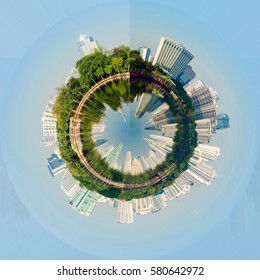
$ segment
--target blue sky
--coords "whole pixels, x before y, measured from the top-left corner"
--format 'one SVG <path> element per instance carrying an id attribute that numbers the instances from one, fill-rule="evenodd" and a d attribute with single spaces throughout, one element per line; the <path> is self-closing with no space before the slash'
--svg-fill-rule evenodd
<path id="1" fill-rule="evenodd" d="M 1 68 L 0 103 L 3 116 L 1 120 L 6 133 L 1 133 L 2 151 L 0 157 L 1 166 L 0 175 L 2 193 L 0 204 L 0 216 L 3 224 L 0 235 L 0 259 L 29 258 L 44 259 L 59 258 L 78 259 L 107 258 L 141 258 L 192 259 L 200 258 L 239 259 L 259 259 L 260 230 L 259 217 L 260 206 L 258 185 L 260 181 L 259 172 L 260 160 L 258 154 L 259 133 L 257 129 L 259 93 L 259 52 L 260 46 L 257 13 L 258 2 L 254 0 L 237 2 L 233 1 L 147 1 L 90 1 L 37 1 L 1 1 L 0 31 L 2 40 L 0 58 Z M 40 116 L 48 98 L 55 93 L 55 88 L 62 83 L 72 65 L 79 57 L 75 44 L 80 32 L 92 35 L 108 48 L 123 43 L 135 48 L 142 44 L 151 46 L 154 53 L 161 36 L 169 36 L 181 41 L 195 56 L 192 66 L 206 84 L 217 89 L 221 98 L 220 108 L 231 115 L 232 127 L 218 136 L 217 141 L 222 149 L 217 180 L 210 188 L 200 189 L 176 201 L 169 202 L 168 207 L 163 213 L 136 218 L 134 224 L 129 227 L 114 224 L 115 211 L 105 206 L 98 207 L 94 216 L 88 219 L 74 213 L 69 207 L 66 198 L 59 188 L 59 178 L 51 179 L 46 167 L 46 156 L 51 150 L 43 150 L 38 146 L 41 137 Z M 104 229 L 109 236 L 103 236 Z"/>

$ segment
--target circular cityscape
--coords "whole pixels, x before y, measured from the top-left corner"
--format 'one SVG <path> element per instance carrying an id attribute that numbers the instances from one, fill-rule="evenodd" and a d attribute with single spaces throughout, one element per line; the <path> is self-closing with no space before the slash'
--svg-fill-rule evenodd
<path id="1" fill-rule="evenodd" d="M 167 201 L 189 192 L 192 188 L 210 184 L 216 178 L 216 172 L 209 162 L 217 160 L 220 154 L 220 149 L 209 144 L 217 130 L 230 127 L 228 114 L 217 114 L 218 96 L 216 91 L 206 85 L 200 80 L 192 81 L 196 75 L 189 63 L 194 57 L 183 45 L 169 38 L 161 38 L 155 56 L 151 55 L 151 48 L 141 47 L 137 50 L 132 50 L 127 46 L 122 45 L 109 50 L 102 48 L 93 37 L 81 34 L 77 44 L 83 58 L 76 62 L 64 84 L 57 91 L 57 96 L 50 99 L 42 117 L 44 139 L 41 146 L 54 146 L 54 152 L 48 159 L 48 167 L 53 177 L 62 173 L 61 188 L 68 195 L 71 206 L 78 212 L 87 216 L 92 214 L 98 202 L 107 203 L 117 209 L 116 221 L 120 223 L 132 223 L 134 214 L 139 215 L 161 211 L 167 206 Z"/>

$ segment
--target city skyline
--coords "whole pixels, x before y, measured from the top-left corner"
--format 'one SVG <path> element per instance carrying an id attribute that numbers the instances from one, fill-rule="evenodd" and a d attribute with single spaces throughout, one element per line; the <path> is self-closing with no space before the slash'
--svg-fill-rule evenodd
<path id="1" fill-rule="evenodd" d="M 96 144 L 96 149 L 102 158 L 107 162 L 109 166 L 124 174 L 139 175 L 148 170 L 152 170 L 165 161 L 167 154 L 172 151 L 173 140 L 177 131 L 177 125 L 167 103 L 163 101 L 162 97 L 153 93 L 143 93 L 138 101 L 135 116 L 138 119 L 142 118 L 146 113 L 151 116 L 147 123 L 156 130 L 161 132 L 161 136 L 156 134 L 150 134 L 148 139 L 144 137 L 144 141 L 149 145 L 151 149 L 145 159 L 143 154 L 139 154 L 137 158 L 133 157 L 131 151 L 126 151 L 125 160 L 123 165 L 118 164 L 117 160 L 124 144 L 119 142 L 116 147 L 110 144 L 108 140 L 104 138 L 107 133 L 103 117 L 100 122 L 92 124 L 92 136 Z M 190 160 L 188 169 L 181 174 L 174 184 L 164 188 L 162 193 L 152 196 L 151 205 L 150 210 L 146 209 L 143 214 L 157 212 L 164 209 L 167 205 L 166 201 L 187 193 L 193 185 L 200 187 L 204 184 L 210 185 L 216 176 L 214 168 L 208 165 L 207 161 L 217 160 L 220 154 L 220 149 L 216 147 L 205 145 L 211 141 L 212 133 L 216 133 L 217 119 L 216 109 L 218 106 L 218 93 L 211 88 L 206 87 L 200 79 L 194 82 L 185 83 L 185 89 L 190 97 L 195 108 L 196 130 L 198 134 L 198 145 L 193 155 Z M 73 193 L 70 203 L 75 210 L 88 216 L 92 214 L 98 201 L 104 202 L 118 208 L 116 221 L 120 223 L 133 223 L 134 207 L 132 203 L 121 204 L 112 202 L 113 200 L 97 195 L 94 205 L 92 202 L 86 202 L 85 210 L 79 205 L 77 201 L 84 201 L 83 197 L 87 196 L 87 191 L 82 191 L 78 184 L 74 182 L 73 177 L 69 179 L 69 172 L 67 169 L 61 182 L 61 187 L 69 197 L 70 190 L 78 189 Z M 163 60 L 176 61 L 170 59 L 171 54 L 166 55 L 168 46 L 175 48 L 180 52 L 178 56 L 181 56 L 183 51 L 192 59 L 193 57 L 183 46 L 174 42 L 174 40 L 162 38 L 158 46 L 156 58 L 152 64 L 157 64 L 161 62 L 160 58 L 165 51 Z M 51 98 L 47 106 L 42 119 L 44 136 L 51 136 L 56 138 L 57 134 L 55 129 L 56 121 L 51 112 L 55 100 Z M 82 55 L 87 55 L 96 50 L 97 43 L 94 38 L 88 35 L 81 34 L 77 44 Z M 147 47 L 139 47 L 139 53 L 143 60 L 148 61 L 151 50 Z M 56 171 L 52 168 L 50 170 L 53 176 L 65 170 L 65 166 L 63 162 L 59 164 L 55 164 Z M 183 65 L 177 76 L 181 76 L 188 62 L 186 61 Z M 122 107 L 120 111 L 121 118 L 126 122 L 125 113 Z M 85 48 L 86 40 L 90 46 L 83 52 L 82 48 Z M 51 156 L 57 161 L 59 152 Z M 221 114 L 222 118 L 227 123 L 227 115 Z M 165 42 L 171 42 L 171 45 L 164 47 Z M 69 77 L 79 78 L 79 73 L 75 70 L 78 75 Z M 42 141 L 42 146 L 46 146 Z M 174 68 L 174 62 L 171 67 Z M 69 80 L 64 81 L 67 84 Z M 166 51 L 162 50 L 166 47 Z"/>
<path id="2" fill-rule="evenodd" d="M 257 153 L 255 149 L 258 135 L 254 128 L 257 117 L 254 113 L 258 97 L 254 79 L 257 75 L 255 59 L 258 44 L 250 26 L 254 26 L 256 11 L 240 2 L 234 21 L 230 21 L 231 3 L 227 3 L 224 13 L 222 3 L 204 3 L 204 9 L 200 11 L 198 3 L 176 3 L 175 7 L 168 1 L 168 9 L 163 9 L 165 3 L 160 6 L 152 3 L 144 8 L 142 3 L 138 3 L 138 8 L 132 21 L 135 49 L 145 44 L 155 51 L 160 37 L 159 28 L 167 36 L 175 38 L 196 55 L 191 64 L 196 73 L 205 83 L 218 91 L 220 97 L 219 112 L 229 113 L 232 129 L 217 132 L 217 136 L 211 140 L 216 146 L 220 145 L 222 152 L 221 158 L 215 166 L 219 175 L 210 188 L 195 191 L 191 196 L 181 196 L 159 214 L 161 219 L 155 219 L 153 215 L 142 217 L 135 216 L 135 221 L 130 232 L 128 227 L 119 227 L 111 222 L 116 210 L 103 205 L 96 209 L 93 218 L 88 219 L 74 213 L 65 202 L 63 193 L 57 186 L 61 177 L 52 178 L 48 172 L 46 159 L 51 153 L 50 148 L 44 149 L 39 148 L 41 129 L 39 122 L 50 95 L 53 95 L 56 86 L 62 84 L 72 65 L 79 57 L 75 43 L 81 31 L 87 30 L 109 48 L 122 42 L 129 43 L 123 36 L 128 31 L 120 32 L 125 21 L 121 19 L 117 37 L 121 36 L 117 42 L 114 33 L 103 37 L 93 17 L 95 9 L 84 12 L 85 26 L 79 20 L 81 15 L 74 16 L 54 26 L 62 18 L 58 3 L 53 2 L 51 6 L 47 4 L 36 10 L 36 4 L 30 7 L 31 13 L 37 15 L 37 21 L 26 29 L 26 33 L 16 32 L 22 38 L 18 48 L 11 43 L 11 38 L 6 36 L 7 44 L 1 47 L 8 48 L 8 54 L 13 55 L 17 58 L 9 67 L 3 68 L 12 78 L 7 100 L 12 99 L 12 106 L 4 105 L 13 115 L 5 113 L 6 118 L 12 122 L 12 132 L 6 125 L 6 132 L 3 144 L 4 164 L 12 183 L 6 178 L 3 183 L 4 192 L 11 198 L 2 204 L 9 222 L 1 235 L 6 242 L 3 246 L 2 255 L 9 257 L 40 258 L 48 256 L 54 258 L 91 258 L 90 254 L 107 258 L 146 258 L 225 258 L 257 257 L 255 242 L 258 231 L 255 198 L 259 196 L 255 193 L 258 180 L 257 173 L 253 175 Z M 127 250 L 111 249 L 116 244 L 112 239 L 109 244 L 102 243 L 102 236 L 96 229 L 115 237 L 120 246 L 124 244 Z M 155 18 L 149 17 L 154 7 L 165 16 L 164 26 Z M 9 219 L 13 212 L 22 213 L 22 206 L 28 218 L 21 218 L 19 225 L 12 227 L 18 218 Z M 151 249 L 145 246 L 143 236 L 148 234 L 146 241 L 155 245 L 154 236 L 166 241 Z M 24 16 L 16 31 L 21 31 L 32 17 Z M 247 29 L 243 41 L 237 44 L 237 39 L 241 28 Z M 138 240 L 124 241 L 119 236 L 130 237 L 138 232 Z M 241 24 L 237 19 L 251 11 L 249 19 Z M 243 166 L 234 164 L 239 161 L 237 150 L 241 158 L 246 154 L 246 159 Z M 19 5 L 16 10 L 17 17 L 28 10 Z M 146 24 L 140 26 L 139 14 L 145 15 Z M 38 241 L 26 238 L 33 232 L 39 236 Z M 63 13 L 72 12 L 71 6 L 63 2 L 67 9 L 63 9 Z M 175 239 L 174 244 L 167 244 L 167 235 Z M 18 228 L 20 233 L 19 238 L 23 243 L 18 243 L 15 233 Z M 249 42 L 252 47 L 248 53 L 244 51 Z M 22 144 L 15 145 L 14 141 L 18 136 Z M 19 61 L 20 67 L 16 69 L 15 76 L 11 75 Z M 243 131 L 247 136 L 250 129 L 250 141 L 243 136 Z M 106 24 L 112 30 L 116 30 L 116 25 Z M 13 233 L 12 244 L 6 237 Z M 55 200 L 60 205 L 56 208 L 52 207 Z M 15 161 L 11 156 L 10 147 L 15 155 Z M 54 7 L 58 14 L 54 17 L 52 11 Z M 214 21 L 219 16 L 223 18 L 221 22 Z M 93 240 L 93 245 L 82 240 Z M 246 72 L 243 76 L 240 67 L 244 68 Z M 244 110 L 240 118 L 239 107 Z M 91 237 L 90 227 L 96 237 Z M 11 32 L 9 24 L 4 27 Z M 108 9 L 104 18 L 109 17 Z M 34 157 L 39 153 L 39 161 Z M 181 207 L 185 200 L 186 208 Z M 165 229 L 162 235 L 158 230 Z M 18 245 L 21 250 L 15 252 Z M 100 246 L 95 246 L 98 239 Z M 39 240 L 46 245 L 41 246 Z M 66 61 L 61 60 L 66 55 Z M 27 110 L 30 105 L 33 110 Z M 247 149 L 241 149 L 243 144 Z M 21 133 L 17 124 L 22 128 Z M 15 191 L 10 194 L 12 187 Z M 138 34 L 142 35 L 143 42 Z M 23 102 L 19 96 L 23 96 Z"/>

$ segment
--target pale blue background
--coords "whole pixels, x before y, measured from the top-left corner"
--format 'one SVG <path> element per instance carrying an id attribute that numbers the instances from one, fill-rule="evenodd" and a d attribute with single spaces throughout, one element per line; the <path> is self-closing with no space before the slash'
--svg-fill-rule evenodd
<path id="1" fill-rule="evenodd" d="M 1 1 L 0 18 L 1 48 L 1 108 L 5 117 L 1 119 L 1 125 L 5 130 L 1 134 L 1 139 L 5 161 L 1 158 L 1 183 L 0 210 L 1 219 L 0 248 L 0 259 L 26 259 L 31 258 L 46 259 L 65 258 L 69 259 L 116 258 L 207 259 L 259 259 L 260 240 L 259 165 L 258 147 L 259 135 L 257 128 L 259 117 L 258 109 L 259 99 L 259 62 L 260 38 L 257 1 L 201 1 L 143 1 L 120 1 L 120 5 L 110 1 L 21 1 Z M 155 51 L 158 41 L 164 32 L 182 42 L 196 55 L 193 65 L 197 72 L 207 84 L 217 89 L 221 98 L 221 108 L 231 115 L 232 126 L 230 130 L 220 135 L 218 141 L 222 149 L 221 161 L 223 165 L 216 166 L 219 176 L 217 181 L 209 188 L 201 189 L 175 202 L 169 202 L 169 207 L 162 213 L 136 218 L 134 224 L 129 227 L 114 224 L 114 209 L 99 207 L 95 216 L 88 219 L 72 213 L 65 198 L 57 186 L 60 178 L 53 179 L 44 171 L 46 155 L 49 151 L 39 150 L 40 131 L 30 131 L 30 126 L 19 126 L 22 119 L 31 123 L 30 117 L 36 117 L 35 124 L 40 121 L 41 112 L 47 100 L 66 76 L 66 70 L 57 73 L 57 64 L 62 69 L 68 69 L 79 56 L 74 44 L 78 37 L 75 31 L 93 35 L 108 48 L 121 43 L 129 44 L 133 47 L 138 47 L 143 41 Z M 89 227 L 86 234 L 80 227 L 82 244 L 76 243 L 72 236 L 68 240 L 66 224 L 69 220 L 69 214 L 73 218 L 71 236 L 76 222 Z M 46 209 L 42 197 L 46 197 L 50 194 L 59 201 L 57 205 L 49 205 Z M 29 150 L 40 151 L 33 163 L 31 155 L 27 154 Z M 29 167 L 38 166 L 43 168 L 37 173 L 31 175 Z M 22 140 L 5 138 L 17 132 L 17 136 L 25 134 Z M 17 98 L 13 101 L 15 113 L 9 114 L 12 95 Z M 106 229 L 108 246 L 97 238 L 104 240 L 103 229 Z M 49 185 L 39 193 L 37 189 L 43 182 Z M 54 226 L 55 219 L 56 214 L 60 223 L 58 231 Z M 22 161 L 28 169 L 21 169 L 15 164 Z M 110 22 L 112 28 L 102 22 L 102 18 Z M 9 181 L 6 169 L 8 169 L 13 185 Z M 206 204 L 200 207 L 195 203 L 202 201 Z M 169 8 L 153 3 L 165 3 Z M 39 186 L 33 184 L 38 178 Z M 148 232 L 150 237 L 141 236 Z M 23 172 L 28 172 L 26 179 Z M 19 112 L 23 113 L 19 120 Z M 80 251 L 74 247 L 85 249 Z M 139 242 L 144 245 L 141 249 Z M 45 74 L 48 80 L 44 80 Z M 29 95 L 35 92 L 35 96 Z M 21 203 L 20 198 L 26 206 Z"/>

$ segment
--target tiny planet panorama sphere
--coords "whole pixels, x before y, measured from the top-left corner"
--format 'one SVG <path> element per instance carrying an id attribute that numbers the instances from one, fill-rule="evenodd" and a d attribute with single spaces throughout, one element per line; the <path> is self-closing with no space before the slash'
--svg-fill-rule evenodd
<path id="1" fill-rule="evenodd" d="M 209 185 L 215 178 L 216 172 L 208 163 L 213 160 L 217 160 L 220 153 L 219 148 L 208 145 L 212 134 L 216 131 L 217 124 L 216 105 L 217 95 L 200 81 L 183 87 L 183 70 L 177 78 L 176 67 L 167 68 L 165 64 L 159 62 L 160 51 L 156 58 L 157 63 L 147 61 L 140 51 L 131 50 L 126 46 L 116 47 L 109 51 L 99 48 L 97 44 L 90 50 L 81 49 L 86 55 L 76 63 L 64 85 L 58 89 L 57 97 L 48 104 L 46 111 L 56 127 L 46 136 L 45 143 L 58 143 L 58 151 L 49 158 L 49 168 L 53 175 L 64 171 L 61 186 L 64 191 L 70 198 L 70 203 L 73 208 L 82 214 L 88 216 L 92 214 L 98 202 L 108 203 L 117 209 L 117 223 L 133 223 L 133 214 L 143 214 L 160 211 L 166 206 L 166 201 L 188 192 L 193 186 Z M 124 107 L 135 102 L 139 103 L 133 117 L 140 120 L 146 113 L 151 116 L 145 129 L 151 131 L 150 137 L 143 138 L 150 150 L 148 155 L 139 155 L 132 159 L 132 152 L 127 150 L 123 164 L 119 164 L 118 159 L 124 143 L 118 143 L 115 148 L 106 138 L 104 120 L 108 108 L 118 113 L 121 118 L 125 121 Z M 82 41 L 89 39 L 83 35 Z M 167 38 L 165 42 L 175 42 Z M 189 52 L 191 61 L 193 56 Z"/>

